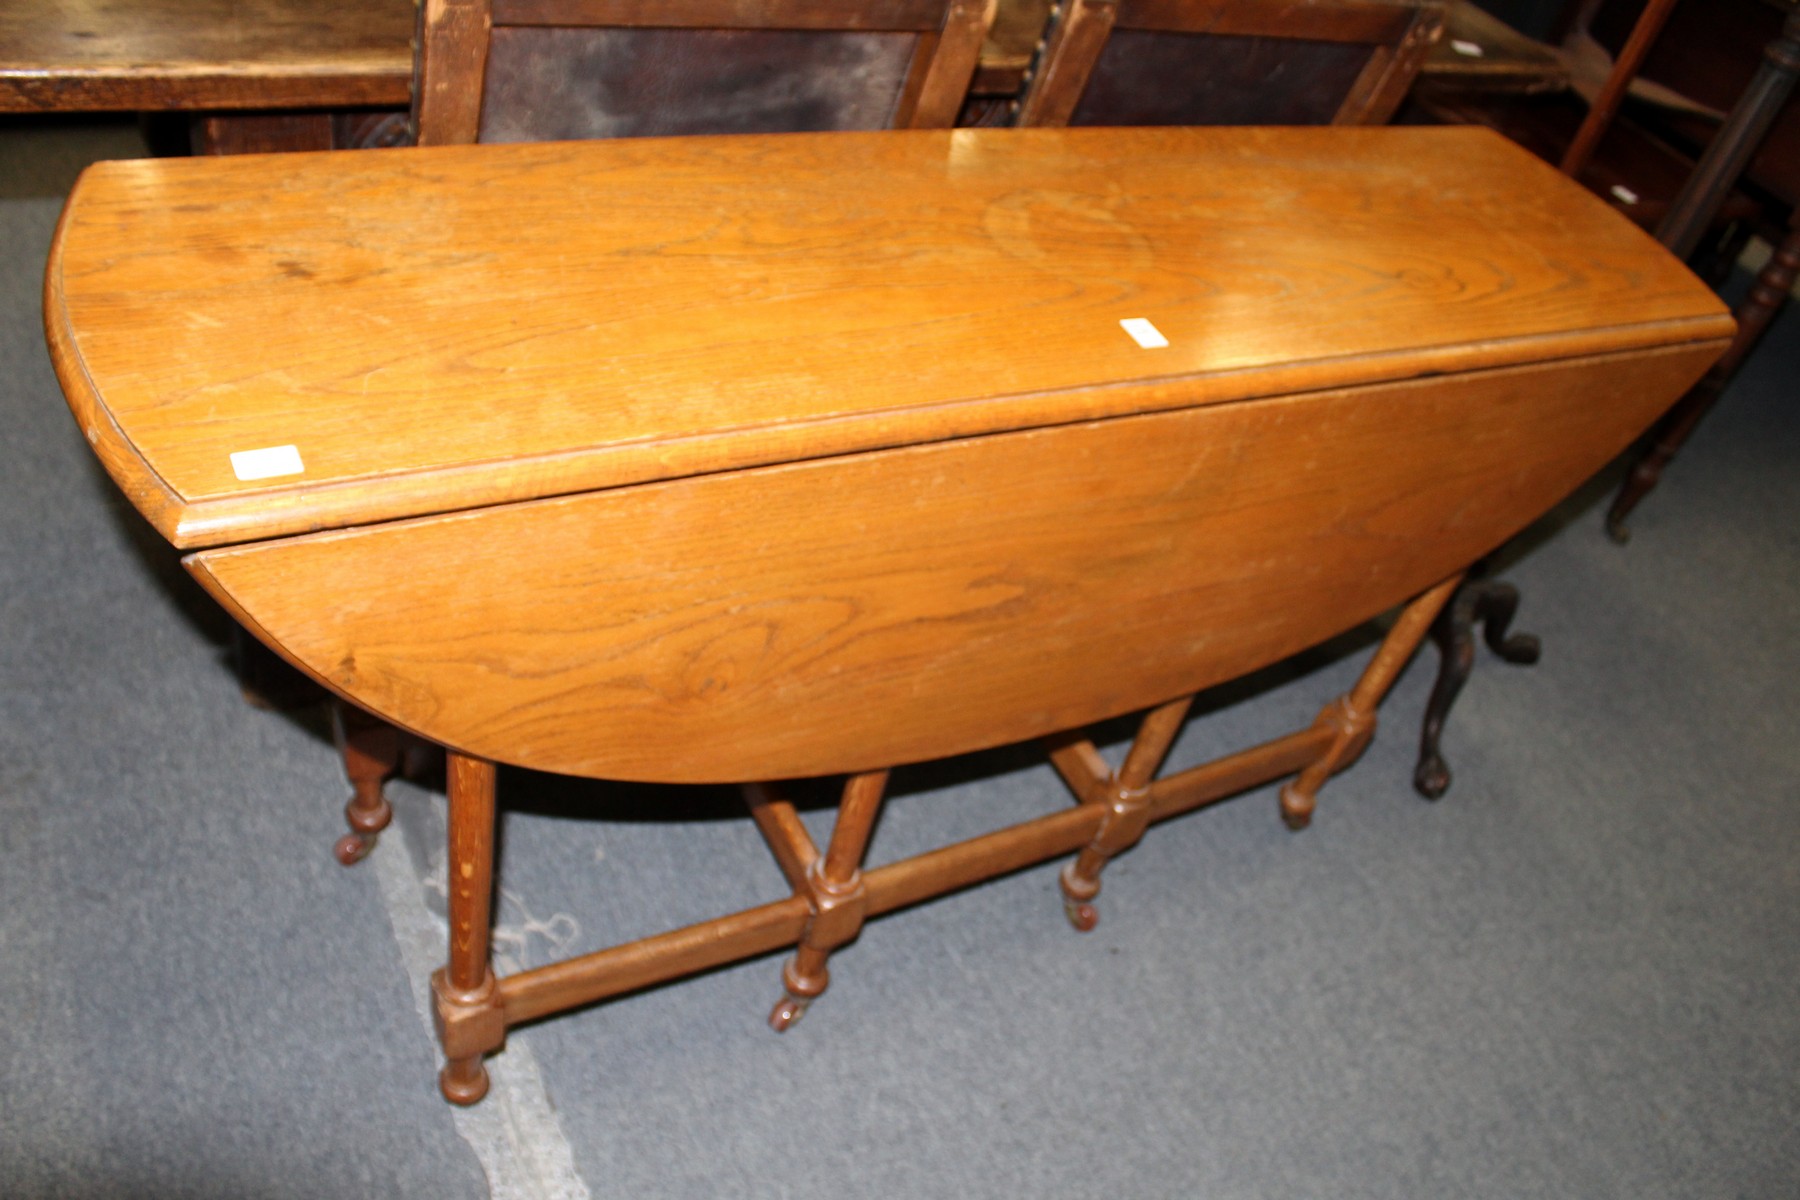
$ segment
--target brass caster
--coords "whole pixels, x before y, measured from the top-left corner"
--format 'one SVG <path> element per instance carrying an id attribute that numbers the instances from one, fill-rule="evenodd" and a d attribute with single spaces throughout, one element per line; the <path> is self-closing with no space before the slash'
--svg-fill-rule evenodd
<path id="1" fill-rule="evenodd" d="M 336 842 L 334 848 L 334 855 L 343 866 L 352 866 L 364 859 L 372 850 L 377 840 L 374 834 L 348 833 Z"/>
<path id="2" fill-rule="evenodd" d="M 1095 906 L 1091 903 L 1064 898 L 1064 912 L 1072 926 L 1079 932 L 1091 932 L 1097 925 L 1100 916 Z"/>
<path id="3" fill-rule="evenodd" d="M 768 1022 L 772 1030 L 778 1033 L 784 1032 L 804 1015 L 811 1000 L 784 995 L 771 1011 Z"/>

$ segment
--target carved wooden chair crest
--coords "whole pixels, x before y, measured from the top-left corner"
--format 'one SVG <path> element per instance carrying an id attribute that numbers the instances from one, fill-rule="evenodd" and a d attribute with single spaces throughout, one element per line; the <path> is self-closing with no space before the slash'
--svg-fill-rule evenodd
<path id="1" fill-rule="evenodd" d="M 1020 104 L 1019 125 L 1145 125 L 1380 124 L 1391 118 L 1443 28 L 1444 9 L 1434 0 L 1064 0 Z"/>

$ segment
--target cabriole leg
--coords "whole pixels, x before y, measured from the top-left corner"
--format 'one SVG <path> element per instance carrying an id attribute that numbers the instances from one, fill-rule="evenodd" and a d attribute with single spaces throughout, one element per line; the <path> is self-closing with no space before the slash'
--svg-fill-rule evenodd
<path id="1" fill-rule="evenodd" d="M 1452 776 L 1440 748 L 1441 735 L 1450 710 L 1473 669 L 1475 650 L 1475 626 L 1482 625 L 1485 641 L 1494 654 L 1510 664 L 1531 664 L 1539 660 L 1540 642 L 1534 635 L 1508 633 L 1520 600 L 1516 587 L 1497 580 L 1466 580 L 1432 624 L 1430 635 L 1441 654 L 1440 672 L 1427 706 L 1422 728 L 1420 755 L 1414 774 L 1415 790 L 1428 799 L 1438 799 L 1447 791 Z"/>
<path id="2" fill-rule="evenodd" d="M 1059 881 L 1067 917 L 1079 932 L 1091 931 L 1098 923 L 1098 911 L 1094 904 L 1100 890 L 1100 873 L 1110 858 L 1136 844 L 1150 820 L 1151 781 L 1183 723 L 1192 700 L 1191 695 L 1163 704 L 1146 715 L 1121 768 L 1082 802 L 1103 805 L 1108 809 L 1092 841 L 1060 872 Z"/>
<path id="3" fill-rule="evenodd" d="M 447 762 L 449 811 L 448 858 L 449 953 L 447 966 L 432 976 L 437 1028 L 447 1060 L 439 1078 L 444 1097 L 458 1104 L 474 1104 L 487 1094 L 489 1083 L 482 1056 L 503 1046 L 506 1026 L 490 961 L 490 938 L 496 771 L 494 763 L 451 751 Z"/>
<path id="4" fill-rule="evenodd" d="M 1297 830 L 1307 827 L 1315 810 L 1317 791 L 1329 776 L 1354 762 L 1373 737 L 1377 707 L 1461 581 L 1460 574 L 1436 586 L 1406 606 L 1350 692 L 1326 705 L 1315 721 L 1315 728 L 1329 729 L 1334 736 L 1325 753 L 1279 791 L 1281 815 L 1289 827 Z"/>
<path id="5" fill-rule="evenodd" d="M 808 864 L 802 886 L 795 891 L 807 897 L 812 912 L 794 955 L 782 966 L 783 996 L 770 1013 L 769 1024 L 780 1033 L 797 1021 L 829 984 L 828 960 L 830 952 L 858 936 L 868 908 L 860 865 L 879 810 L 888 776 L 886 771 L 855 775 L 846 782 L 836 823 L 825 856 Z"/>

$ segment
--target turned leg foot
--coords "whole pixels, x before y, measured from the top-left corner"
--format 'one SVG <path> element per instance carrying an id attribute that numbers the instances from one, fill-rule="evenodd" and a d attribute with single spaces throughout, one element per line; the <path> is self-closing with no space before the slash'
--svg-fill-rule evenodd
<path id="1" fill-rule="evenodd" d="M 1296 781 L 1284 785 L 1279 792 L 1280 816 L 1290 830 L 1298 831 L 1306 829 L 1310 825 L 1316 806 L 1316 792 L 1302 789 Z"/>
<path id="2" fill-rule="evenodd" d="M 350 866 L 361 860 L 373 849 L 379 833 L 391 823 L 392 810 L 383 793 L 381 782 L 377 779 L 372 786 L 357 782 L 355 790 L 345 810 L 345 819 L 352 831 L 339 839 L 334 848 L 335 857 L 345 866 Z"/>
<path id="3" fill-rule="evenodd" d="M 1090 932 L 1098 925 L 1099 913 L 1093 902 L 1101 889 L 1098 876 L 1089 877 L 1083 873 L 1081 858 L 1064 865 L 1059 877 L 1059 883 L 1063 896 L 1064 912 L 1073 927 L 1080 932 Z"/>
<path id="4" fill-rule="evenodd" d="M 778 1033 L 784 1032 L 804 1015 L 810 1003 L 810 999 L 785 994 L 772 1009 L 768 1021 L 771 1028 Z"/>
<path id="5" fill-rule="evenodd" d="M 350 831 L 333 846 L 336 859 L 347 867 L 360 861 L 372 850 L 378 835 L 391 822 L 392 810 L 384 794 L 384 783 L 397 769 L 401 753 L 401 737 L 394 727 L 341 701 L 333 703 L 333 730 L 345 763 L 345 770 L 354 791 L 344 811 Z"/>
<path id="6" fill-rule="evenodd" d="M 1073 901 L 1065 898 L 1064 905 L 1065 916 L 1078 932 L 1090 932 L 1097 927 L 1099 916 L 1097 909 L 1093 904 Z"/>
<path id="7" fill-rule="evenodd" d="M 1193 698 L 1187 694 L 1151 709 L 1144 716 L 1123 763 L 1116 772 L 1107 772 L 1106 764 L 1088 740 L 1077 738 L 1065 739 L 1052 754 L 1052 762 L 1074 788 L 1084 808 L 1099 817 L 1092 838 L 1058 874 L 1065 916 L 1077 932 L 1090 932 L 1098 925 L 1099 913 L 1093 902 L 1099 894 L 1101 873 L 1112 858 L 1134 846 L 1142 836 L 1151 818 L 1152 781 L 1185 719 Z"/>
<path id="8" fill-rule="evenodd" d="M 371 852 L 377 840 L 375 834 L 365 834 L 351 833 L 343 836 L 334 844 L 333 853 L 342 866 L 352 866 L 359 862 Z"/>
<path id="9" fill-rule="evenodd" d="M 1279 811 L 1286 826 L 1295 831 L 1309 827 L 1316 806 L 1318 792 L 1330 777 L 1356 760 L 1371 741 L 1376 727 L 1378 705 L 1459 587 L 1460 575 L 1440 583 L 1411 602 L 1401 612 L 1350 692 L 1327 704 L 1315 719 L 1313 731 L 1327 739 L 1319 755 L 1279 790 Z"/>
<path id="10" fill-rule="evenodd" d="M 445 1098 L 453 1103 L 465 1106 L 473 1105 L 485 1097 L 489 1089 L 490 1081 L 481 1056 L 477 1055 L 447 1062 L 440 1072 L 440 1089 Z"/>
<path id="11" fill-rule="evenodd" d="M 824 993 L 829 984 L 829 973 L 825 965 L 826 954 L 802 944 L 794 957 L 784 964 L 782 976 L 785 993 L 772 1009 L 767 1023 L 777 1033 L 784 1032 L 803 1017 L 812 1002 Z"/>
<path id="12" fill-rule="evenodd" d="M 807 899 L 811 913 L 794 954 L 781 969 L 784 994 L 771 1011 L 768 1025 L 779 1034 L 797 1022 L 829 985 L 827 963 L 831 952 L 857 938 L 867 913 L 867 895 L 859 867 L 878 813 L 888 776 L 886 770 L 852 775 L 845 783 L 837 820 L 826 854 L 820 857 L 787 804 L 771 799 L 766 788 L 751 788 L 753 811 L 793 883 L 796 895 Z"/>

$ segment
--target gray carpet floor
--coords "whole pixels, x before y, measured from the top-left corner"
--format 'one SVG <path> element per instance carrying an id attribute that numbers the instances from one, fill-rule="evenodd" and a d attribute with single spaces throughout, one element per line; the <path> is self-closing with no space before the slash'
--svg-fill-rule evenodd
<path id="1" fill-rule="evenodd" d="M 132 126 L 10 123 L 0 134 L 0 1197 L 626 1196 L 689 1197 L 1800 1197 L 1800 567 L 1799 319 L 1790 311 L 1616 548 L 1598 530 L 1605 480 L 1581 492 L 1512 551 L 1506 572 L 1527 596 L 1520 624 L 1545 639 L 1538 667 L 1481 662 L 1445 743 L 1457 778 L 1447 799 L 1427 805 L 1408 786 L 1417 727 L 1435 658 L 1421 658 L 1391 696 L 1375 746 L 1325 790 L 1313 829 L 1288 833 L 1268 788 L 1158 827 L 1107 871 L 1099 930 L 1078 936 L 1063 921 L 1051 865 L 878 921 L 833 961 L 832 991 L 785 1037 L 766 1030 L 779 959 L 753 961 L 513 1032 L 484 1105 L 456 1113 L 438 1097 L 423 978 L 441 953 L 443 796 L 426 784 L 394 784 L 397 823 L 368 862 L 346 871 L 329 857 L 346 788 L 319 712 L 247 708 L 227 662 L 228 626 L 101 474 L 65 411 L 43 349 L 38 298 L 45 251 L 63 195 L 83 161 L 142 153 Z M 531 965 L 781 895 L 780 875 L 727 792 L 612 787 L 506 771 L 498 946 L 507 965 Z M 1028 752 L 1005 751 L 900 771 L 870 858 L 879 862 L 1067 804 L 1055 777 Z M 1299 726 L 1355 676 L 1372 643 L 1366 631 L 1205 700 L 1175 749 L 1178 767 Z"/>

